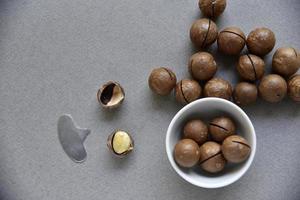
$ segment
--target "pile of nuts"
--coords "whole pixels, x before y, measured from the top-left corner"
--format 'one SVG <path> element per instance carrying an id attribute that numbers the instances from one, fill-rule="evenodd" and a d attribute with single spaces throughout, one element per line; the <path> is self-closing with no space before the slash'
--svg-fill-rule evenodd
<path id="1" fill-rule="evenodd" d="M 250 154 L 251 148 L 247 140 L 239 135 L 235 135 L 236 131 L 236 127 L 234 123 L 230 118 L 224 116 L 215 118 L 210 122 L 208 127 L 201 119 L 194 119 L 187 122 L 183 128 L 183 135 L 181 140 L 176 143 L 174 150 L 174 158 L 178 165 L 185 168 L 189 168 L 193 167 L 198 163 L 203 170 L 207 172 L 214 173 L 220 172 L 224 169 L 227 162 L 236 163 L 240 163 L 246 160 Z"/>
<path id="2" fill-rule="evenodd" d="M 247 105 L 253 103 L 257 100 L 258 95 L 263 99 L 268 102 L 274 103 L 279 102 L 288 94 L 293 101 L 300 102 L 300 75 L 294 75 L 300 67 L 300 56 L 298 51 L 292 47 L 284 47 L 277 49 L 273 56 L 272 63 L 272 68 L 273 74 L 265 75 L 265 64 L 263 57 L 272 51 L 276 42 L 275 34 L 270 29 L 263 27 L 252 30 L 247 37 L 239 27 L 228 27 L 218 32 L 218 28 L 213 19 L 222 14 L 226 7 L 226 0 L 199 0 L 199 7 L 203 14 L 210 18 L 203 18 L 195 21 L 190 28 L 190 38 L 193 44 L 201 50 L 201 51 L 191 56 L 188 62 L 188 70 L 193 79 L 184 79 L 177 82 L 176 75 L 171 69 L 164 67 L 153 69 L 148 80 L 149 86 L 153 92 L 159 95 L 169 95 L 174 88 L 177 101 L 184 105 L 202 97 L 216 97 L 229 100 L 233 99 L 235 103 L 241 106 Z M 218 67 L 213 55 L 202 50 L 212 45 L 217 40 L 218 50 L 224 54 L 239 56 L 236 69 L 242 81 L 233 88 L 229 82 L 221 78 L 214 77 Z M 249 53 L 245 55 L 240 55 L 246 45 Z M 205 81 L 203 89 L 199 83 Z"/>
<path id="3" fill-rule="evenodd" d="M 247 37 L 239 27 L 229 27 L 225 28 L 219 32 L 216 23 L 212 20 L 221 15 L 224 11 L 226 7 L 226 0 L 199 0 L 199 8 L 206 17 L 195 21 L 190 28 L 190 38 L 193 44 L 201 50 L 201 51 L 192 55 L 188 62 L 188 69 L 190 74 L 193 79 L 183 79 L 178 82 L 174 72 L 170 69 L 166 67 L 160 67 L 153 69 L 148 79 L 148 83 L 151 90 L 158 95 L 165 96 L 170 94 L 175 87 L 175 99 L 180 103 L 184 105 L 203 97 L 215 97 L 229 100 L 233 99 L 235 103 L 241 106 L 247 105 L 253 103 L 257 100 L 258 95 L 263 99 L 268 102 L 274 103 L 279 102 L 288 94 L 293 101 L 300 102 L 300 74 L 294 75 L 300 67 L 300 58 L 299 53 L 294 47 L 284 47 L 277 49 L 273 56 L 272 65 L 273 74 L 265 75 L 265 64 L 263 57 L 272 51 L 276 42 L 275 34 L 270 29 L 263 27 L 252 30 Z M 212 172 L 216 172 L 225 166 L 225 159 L 232 162 L 239 162 L 245 159 L 248 155 L 250 151 L 250 147 L 245 139 L 238 136 L 231 136 L 225 139 L 222 146 L 216 143 L 224 140 L 224 135 L 213 132 L 214 128 L 211 128 L 210 132 L 215 142 L 208 142 L 202 145 L 199 149 L 196 143 L 201 144 L 202 139 L 207 140 L 207 137 L 200 138 L 184 139 L 178 143 L 175 149 L 175 156 L 178 164 L 184 167 L 188 167 L 198 162 L 200 156 L 200 163 L 207 163 L 201 165 L 206 170 Z M 217 40 L 218 50 L 224 54 L 239 56 L 236 68 L 242 80 L 233 88 L 229 82 L 219 77 L 214 77 L 217 71 L 218 66 L 212 54 L 202 51 L 212 45 Z M 104 108 L 116 108 L 122 103 L 125 97 L 125 92 L 119 83 L 111 81 L 105 84 L 98 90 L 97 99 Z M 108 137 L 107 145 L 117 156 L 122 157 L 132 151 L 133 147 L 133 141 L 131 136 L 126 131 L 117 131 Z M 238 148 L 247 149 L 247 152 L 242 159 L 236 158 L 234 148 Z M 187 157 L 180 157 L 181 149 L 185 149 L 192 154 Z M 220 164 L 220 169 L 209 169 L 212 165 L 209 163 L 218 161 Z M 246 45 L 249 53 L 244 55 L 240 55 Z M 197 127 L 201 129 L 205 129 L 198 121 Z M 200 82 L 205 82 L 204 87 L 201 87 Z M 233 149 L 227 150 L 227 146 Z M 227 131 L 232 130 L 228 128 Z"/>

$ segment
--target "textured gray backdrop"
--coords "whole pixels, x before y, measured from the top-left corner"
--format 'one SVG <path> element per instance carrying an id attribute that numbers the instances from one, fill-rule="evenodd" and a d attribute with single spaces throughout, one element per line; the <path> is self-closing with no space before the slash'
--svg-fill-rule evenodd
<path id="1" fill-rule="evenodd" d="M 178 79 L 189 76 L 186 64 L 189 57 L 195 51 L 189 41 L 189 29 L 192 22 L 200 16 L 196 0 L 118 0 L 0 0 L 0 200 L 67 200 L 100 199 L 110 200 L 125 199 L 161 199 L 180 200 L 184 199 L 247 200 L 254 199 L 259 200 L 300 199 L 300 106 L 287 100 L 279 104 L 270 105 L 261 101 L 245 110 L 253 122 L 257 132 L 258 148 L 254 163 L 246 175 L 239 181 L 225 188 L 210 190 L 195 187 L 182 180 L 171 168 L 166 156 L 164 142 L 166 129 L 171 119 L 181 106 L 175 103 L 173 97 L 161 98 L 152 94 L 148 88 L 147 78 L 152 68 L 159 65 L 169 66 L 176 72 Z M 248 34 L 255 26 L 268 26 L 276 33 L 277 41 L 276 47 L 290 44 L 300 49 L 300 0 L 228 0 L 228 6 L 225 13 L 217 22 L 220 28 L 231 25 L 238 25 Z M 64 113 L 70 113 L 80 126 L 91 128 L 92 133 L 85 142 L 88 154 L 86 162 L 79 164 L 73 163 L 64 153 L 58 141 L 56 127 L 58 117 Z M 107 80 L 117 80 L 123 85 L 126 92 L 126 99 L 121 108 L 115 111 L 102 111 L 96 100 L 96 93 L 99 86 Z M 127 158 L 120 160 L 111 156 L 106 147 L 106 138 L 116 127 L 130 131 L 135 139 L 136 147 L 134 153 Z M 218 76 L 236 82 L 235 65 L 236 59 L 216 55 L 219 66 Z M 270 64 L 271 53 L 267 58 Z M 215 47 L 209 51 L 216 52 Z"/>

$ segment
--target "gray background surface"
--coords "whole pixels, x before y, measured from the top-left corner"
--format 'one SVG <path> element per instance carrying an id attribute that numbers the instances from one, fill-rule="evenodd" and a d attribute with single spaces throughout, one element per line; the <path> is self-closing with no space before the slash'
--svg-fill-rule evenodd
<path id="1" fill-rule="evenodd" d="M 270 199 L 274 200 L 285 199 L 293 200 L 300 199 L 300 110 L 298 105 L 289 100 L 273 105 L 260 101 L 255 105 L 244 108 L 253 122 L 257 132 L 258 148 L 254 163 L 246 175 L 239 181 L 225 188 L 210 190 L 198 188 L 185 182 L 172 170 L 166 156 L 164 142 L 166 129 L 174 114 L 181 108 L 172 97 L 161 98 L 152 94 L 147 85 L 147 77 L 154 66 L 168 66 L 176 72 L 178 79 L 189 77 L 186 64 L 189 57 L 195 51 L 189 40 L 189 29 L 192 22 L 200 16 L 196 0 L 121 0 L 0 0 L 0 200 L 42 200 L 123 199 L 202 199 L 228 200 L 235 199 Z M 300 49 L 300 0 L 247 0 L 233 1 L 229 0 L 226 11 L 217 22 L 220 29 L 230 25 L 240 26 L 247 35 L 256 26 L 268 26 L 276 33 L 277 41 L 276 47 L 291 45 Z M 57 138 L 56 125 L 58 117 L 64 113 L 70 113 L 81 127 L 92 128 L 92 133 L 85 142 L 88 155 L 86 162 L 79 164 L 73 163 L 62 150 Z M 96 93 L 99 86 L 109 80 L 117 80 L 123 85 L 126 92 L 126 100 L 120 109 L 108 112 L 101 109 L 96 100 Z M 120 160 L 111 156 L 106 147 L 106 138 L 116 127 L 130 131 L 135 139 L 136 147 L 134 151 L 128 158 Z M 218 76 L 236 82 L 235 65 L 236 59 L 215 55 L 219 66 Z M 271 53 L 266 59 L 270 64 Z M 209 50 L 215 54 L 215 46 Z"/>

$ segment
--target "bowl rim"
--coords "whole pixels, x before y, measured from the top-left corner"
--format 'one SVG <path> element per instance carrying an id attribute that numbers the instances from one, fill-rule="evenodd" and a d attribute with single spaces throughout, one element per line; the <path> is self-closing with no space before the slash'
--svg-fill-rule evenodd
<path id="1" fill-rule="evenodd" d="M 177 174 L 186 181 L 196 186 L 204 188 L 219 188 L 227 186 L 235 182 L 241 178 L 248 170 L 252 163 L 254 159 L 256 151 L 256 135 L 254 127 L 251 121 L 245 112 L 238 106 L 230 101 L 224 99 L 213 97 L 207 97 L 205 98 L 199 99 L 190 103 L 186 105 L 178 111 L 172 119 L 168 127 L 165 140 L 166 150 L 167 156 L 170 164 Z M 247 122 L 250 126 L 250 130 L 249 133 L 253 139 L 253 143 L 251 149 L 251 153 L 249 157 L 247 162 L 245 164 L 239 171 L 237 176 L 233 179 L 229 181 L 223 181 L 217 184 L 213 184 L 201 183 L 198 182 L 193 179 L 188 179 L 180 169 L 178 166 L 176 169 L 175 165 L 177 165 L 173 157 L 173 151 L 168 149 L 171 149 L 169 141 L 170 141 L 171 134 L 171 130 L 175 123 L 175 122 L 179 117 L 183 113 L 195 105 L 206 101 L 212 101 L 224 104 L 233 107 L 245 118 Z"/>

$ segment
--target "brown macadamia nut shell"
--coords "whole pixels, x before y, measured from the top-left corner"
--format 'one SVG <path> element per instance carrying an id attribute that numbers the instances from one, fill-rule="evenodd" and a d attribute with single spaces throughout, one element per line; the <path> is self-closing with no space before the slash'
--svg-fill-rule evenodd
<path id="1" fill-rule="evenodd" d="M 202 91 L 201 87 L 197 81 L 188 79 L 184 79 L 179 82 L 178 82 L 176 86 L 175 91 L 176 100 L 180 103 L 184 105 L 189 103 L 199 98 L 200 98 Z"/>
<path id="2" fill-rule="evenodd" d="M 235 134 L 236 128 L 236 127 L 234 123 L 230 118 L 226 117 L 216 117 L 218 118 L 214 118 L 209 124 L 209 132 L 212 137 L 213 140 L 217 142 L 221 142 L 227 137 L 231 135 Z"/>
<path id="3" fill-rule="evenodd" d="M 256 85 L 251 83 L 245 82 L 241 82 L 236 85 L 233 93 L 233 97 L 236 104 L 241 105 L 248 105 L 253 103 L 256 102 L 258 94 L 258 91 Z"/>
<path id="4" fill-rule="evenodd" d="M 219 51 L 225 54 L 230 55 L 238 55 L 243 49 L 245 45 L 246 41 L 246 37 L 245 35 L 240 28 L 236 27 L 228 27 L 224 29 L 219 33 L 217 41 Z"/>
<path id="5" fill-rule="evenodd" d="M 107 141 L 107 146 L 112 153 L 116 156 L 120 158 L 122 158 L 129 154 L 130 153 L 131 153 L 134 148 L 134 141 L 132 137 L 128 132 L 121 130 L 117 130 L 115 131 L 108 136 Z M 114 145 L 113 144 L 116 137 L 115 136 L 115 135 L 120 132 L 122 132 L 124 133 L 129 137 L 130 141 L 130 143 L 127 149 L 124 151 L 120 153 L 119 153 L 114 149 Z"/>
<path id="6" fill-rule="evenodd" d="M 202 121 L 198 119 L 193 119 L 195 120 L 191 120 L 186 123 L 183 129 L 183 138 L 186 138 L 191 139 L 198 143 L 200 145 L 201 145 L 208 140 L 208 128 L 206 124 Z"/>
<path id="7" fill-rule="evenodd" d="M 281 75 L 285 77 L 289 77 L 297 72 L 300 67 L 300 56 L 297 50 L 291 47 L 284 47 L 277 49 L 273 56 L 272 64 L 272 68 L 274 72 Z"/>
<path id="8" fill-rule="evenodd" d="M 293 76 L 289 79 L 288 84 L 288 94 L 291 99 L 296 102 L 300 102 L 300 75 L 298 74 Z"/>
<path id="9" fill-rule="evenodd" d="M 198 144 L 193 140 L 189 139 L 182 139 L 175 145 L 174 152 L 174 156 L 175 160 L 179 166 L 184 167 L 192 167 L 198 163 L 200 157 L 200 153 Z"/>
<path id="10" fill-rule="evenodd" d="M 196 20 L 193 24 L 190 30 L 190 38 L 193 44 L 202 49 L 203 49 L 209 46 L 216 41 L 218 34 L 217 26 L 211 19 L 201 18 L 203 19 Z"/>
<path id="11" fill-rule="evenodd" d="M 257 28 L 249 33 L 246 44 L 248 49 L 252 54 L 260 56 L 263 56 L 271 52 L 275 45 L 276 41 L 275 35 L 270 29 L 263 27 L 259 28 Z"/>
<path id="12" fill-rule="evenodd" d="M 110 81 L 101 86 L 97 93 L 97 99 L 100 104 L 105 108 L 111 109 L 116 108 L 121 105 L 125 98 L 125 94 L 124 90 L 120 84 L 114 81 Z"/>
<path id="13" fill-rule="evenodd" d="M 247 140 L 242 137 L 237 135 L 232 135 L 234 136 L 230 136 L 225 139 L 222 144 L 222 151 L 223 155 L 227 161 L 234 163 L 238 163 L 242 162 L 246 160 L 250 154 L 251 150 L 251 148 Z"/>
<path id="14" fill-rule="evenodd" d="M 232 96 L 232 88 L 231 84 L 227 81 L 223 79 L 219 78 L 213 78 L 206 83 L 204 87 L 204 96 L 207 97 L 216 97 L 225 99 L 230 100 Z"/>
<path id="15" fill-rule="evenodd" d="M 176 85 L 176 75 L 169 69 L 165 67 L 161 67 L 153 69 L 148 79 L 148 83 L 151 90 L 155 93 L 159 95 L 166 95 L 170 94 L 170 93 Z"/>
<path id="16" fill-rule="evenodd" d="M 285 80 L 280 76 L 275 74 L 271 74 L 264 77 L 263 78 L 260 83 L 258 88 L 259 92 L 259 95 L 266 101 L 271 103 L 275 103 L 279 102 L 286 96 L 287 90 L 287 84 Z"/>
<path id="17" fill-rule="evenodd" d="M 193 78 L 200 81 L 204 80 L 208 80 L 212 78 L 215 74 L 217 70 L 217 65 L 215 61 L 213 56 L 209 53 L 205 52 L 201 52 L 193 54 L 189 60 L 189 64 L 188 65 L 189 71 Z"/>
<path id="18" fill-rule="evenodd" d="M 220 16 L 224 11 L 226 7 L 226 0 L 199 0 L 199 2 L 198 4 L 200 9 L 205 16 L 213 18 Z"/>
<path id="19" fill-rule="evenodd" d="M 205 143 L 200 147 L 200 165 L 202 169 L 208 172 L 212 173 L 216 173 L 221 171 L 224 169 L 226 162 L 221 152 L 221 147 L 218 143 L 210 141 Z"/>
<path id="20" fill-rule="evenodd" d="M 249 54 L 245 55 L 240 56 L 237 66 L 237 70 L 240 76 L 244 79 L 250 81 L 254 81 L 262 78 L 264 74 L 265 70 L 265 64 L 264 60 L 257 56 Z"/>

